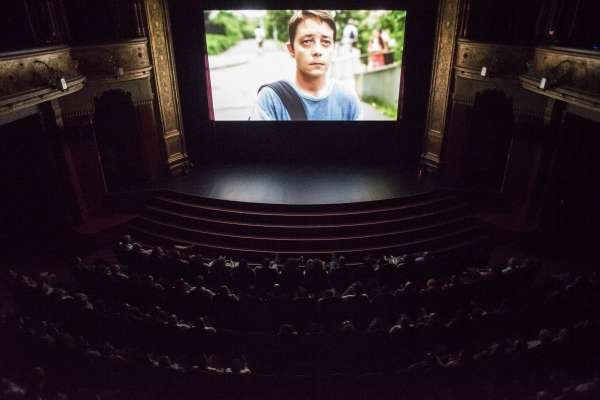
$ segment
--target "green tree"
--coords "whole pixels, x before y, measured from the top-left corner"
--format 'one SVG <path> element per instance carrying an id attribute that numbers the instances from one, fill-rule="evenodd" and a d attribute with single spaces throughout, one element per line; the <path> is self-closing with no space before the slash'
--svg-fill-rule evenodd
<path id="1" fill-rule="evenodd" d="M 209 55 L 214 55 L 222 52 L 233 46 L 240 40 L 244 38 L 254 38 L 254 31 L 249 20 L 243 17 L 239 16 L 227 11 L 220 11 L 213 15 L 205 11 L 205 23 L 207 50 Z"/>
<path id="2" fill-rule="evenodd" d="M 391 49 L 394 53 L 394 61 L 402 61 L 402 57 L 404 44 L 406 17 L 406 11 L 390 11 L 382 16 L 379 20 L 379 27 L 380 29 L 389 31 L 390 37 L 394 39 L 395 43 L 394 47 Z"/>
<path id="3" fill-rule="evenodd" d="M 276 39 L 282 42 L 286 42 L 289 40 L 288 33 L 288 23 L 290 19 L 293 14 L 293 10 L 268 10 L 265 19 L 265 26 L 266 34 L 268 38 L 273 38 L 275 32 Z"/>
<path id="4" fill-rule="evenodd" d="M 240 19 L 230 12 L 226 11 L 219 11 L 218 15 L 211 21 L 218 25 L 222 25 L 224 28 L 224 34 L 234 39 L 239 40 L 243 38 L 241 23 Z"/>

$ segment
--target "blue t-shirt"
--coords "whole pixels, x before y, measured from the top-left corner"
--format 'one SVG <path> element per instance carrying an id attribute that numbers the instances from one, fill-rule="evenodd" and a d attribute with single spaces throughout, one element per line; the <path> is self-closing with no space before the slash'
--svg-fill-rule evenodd
<path id="1" fill-rule="evenodd" d="M 304 106 L 308 120 L 356 120 L 361 118 L 361 111 L 360 102 L 356 94 L 344 86 L 334 81 L 329 84 L 320 96 L 313 96 L 301 91 L 292 81 L 288 81 L 296 91 L 300 97 Z M 252 120 L 290 120 L 289 114 L 281 100 L 274 90 L 269 87 L 264 87 L 258 94 L 257 100 L 250 118 Z"/>

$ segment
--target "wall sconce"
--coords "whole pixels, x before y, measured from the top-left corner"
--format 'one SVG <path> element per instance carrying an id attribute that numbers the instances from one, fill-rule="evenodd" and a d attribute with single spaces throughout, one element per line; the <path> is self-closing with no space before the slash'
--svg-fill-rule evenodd
<path id="1" fill-rule="evenodd" d="M 480 72 L 481 77 L 487 77 L 488 71 L 487 67 L 485 66 L 483 66 Z"/>

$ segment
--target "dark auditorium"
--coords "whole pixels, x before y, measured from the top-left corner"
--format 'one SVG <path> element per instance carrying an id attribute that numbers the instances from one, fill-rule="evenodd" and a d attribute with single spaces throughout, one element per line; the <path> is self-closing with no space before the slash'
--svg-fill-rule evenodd
<path id="1" fill-rule="evenodd" d="M 600 166 L 593 161 L 600 149 L 600 27 L 595 0 L 10 0 L 2 3 L 0 28 L 0 400 L 134 400 L 193 399 L 282 400 L 600 400 L 600 254 L 594 236 L 600 232 Z"/>

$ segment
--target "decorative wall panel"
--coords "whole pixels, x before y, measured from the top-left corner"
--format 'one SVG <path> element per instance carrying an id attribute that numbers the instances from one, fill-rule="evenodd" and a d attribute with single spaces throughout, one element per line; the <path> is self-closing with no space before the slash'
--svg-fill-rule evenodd
<path id="1" fill-rule="evenodd" d="M 96 80 L 88 81 L 84 90 L 69 96 L 60 99 L 60 103 L 63 115 L 65 119 L 69 119 L 88 115 L 93 117 L 94 111 L 94 99 L 102 95 L 102 93 L 108 90 L 120 89 L 131 94 L 135 106 L 152 103 L 154 96 L 152 90 L 151 80 L 148 78 L 125 80 L 127 81 L 115 80 L 111 81 L 103 80 Z"/>
<path id="2" fill-rule="evenodd" d="M 0 115 L 31 107 L 46 101 L 53 100 L 81 90 L 85 84 L 85 79 L 78 70 L 77 62 L 72 59 L 69 47 L 53 47 L 17 52 L 0 54 Z M 63 78 L 65 86 L 60 83 Z"/>
<path id="3" fill-rule="evenodd" d="M 150 104 L 154 99 L 151 80 L 152 72 L 148 47 L 148 41 L 144 38 L 109 44 L 89 46 L 79 46 L 72 49 L 73 58 L 77 60 L 80 70 L 87 75 L 87 84 L 85 89 L 74 95 L 62 98 L 60 102 L 64 118 L 69 119 L 94 114 L 94 99 L 107 90 L 119 89 L 132 94 L 132 98 L 135 105 Z"/>
<path id="4" fill-rule="evenodd" d="M 83 74 L 90 80 L 117 81 L 124 81 L 133 79 L 148 78 L 151 74 L 152 66 L 150 60 L 148 45 L 148 39 L 142 38 L 123 42 L 99 45 L 87 46 L 79 46 L 72 49 L 73 56 L 79 63 L 79 67 Z"/>
<path id="5" fill-rule="evenodd" d="M 520 77 L 521 84 L 526 89 L 541 95 L 562 101 L 595 111 L 600 111 L 600 53 L 580 50 L 541 47 L 535 49 L 534 55 L 527 72 Z M 546 84 L 544 88 L 539 87 L 542 79 L 546 78 Z"/>
<path id="6" fill-rule="evenodd" d="M 533 53 L 533 50 L 529 47 L 504 45 L 476 42 L 462 39 L 457 43 L 457 53 L 455 69 L 458 75 L 467 78 L 483 80 L 503 78 L 506 79 L 515 79 L 519 74 L 524 73 L 527 68 L 527 62 Z M 482 67 L 486 67 L 486 77 L 481 76 Z"/>
<path id="7" fill-rule="evenodd" d="M 516 78 L 503 80 L 493 79 L 482 79 L 481 77 L 473 79 L 466 77 L 457 71 L 454 83 L 454 90 L 452 94 L 452 104 L 460 104 L 472 107 L 474 103 L 475 95 L 487 90 L 500 89 L 508 96 L 513 97 L 514 111 L 516 117 L 529 116 L 542 120 L 547 99 L 538 95 L 523 89 Z"/>
<path id="8" fill-rule="evenodd" d="M 181 170 L 187 165 L 187 158 L 176 75 L 171 39 L 171 35 L 168 12 L 168 7 L 165 0 L 145 0 L 151 56 L 154 67 L 155 88 L 160 114 L 161 133 L 164 141 L 168 166 L 172 174 Z"/>

